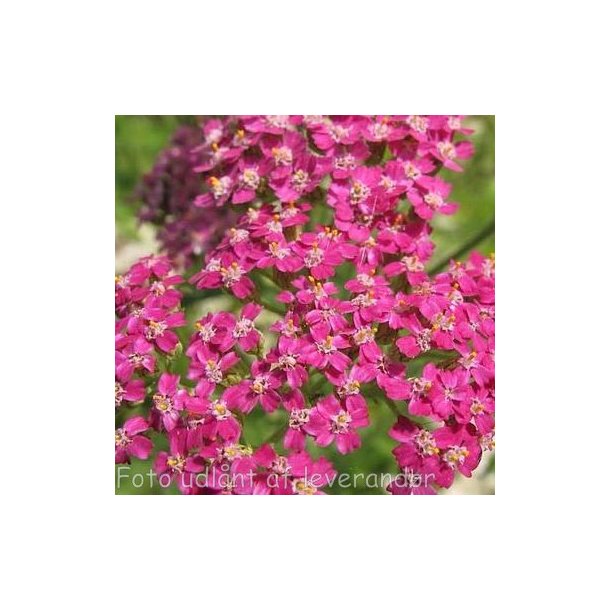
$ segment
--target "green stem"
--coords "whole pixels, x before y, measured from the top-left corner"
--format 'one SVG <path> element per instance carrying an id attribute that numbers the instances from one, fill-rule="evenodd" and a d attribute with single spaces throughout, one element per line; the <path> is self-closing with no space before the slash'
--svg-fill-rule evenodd
<path id="1" fill-rule="evenodd" d="M 260 299 L 259 302 L 264 308 L 281 316 L 285 316 L 286 314 L 285 310 L 282 307 L 268 301 Z"/>
<path id="2" fill-rule="evenodd" d="M 283 435 L 285 430 L 285 426 L 283 425 L 272 433 L 262 444 L 264 445 L 266 444 L 270 444 L 279 440 Z"/>
<path id="3" fill-rule="evenodd" d="M 495 219 L 485 226 L 476 234 L 459 248 L 444 258 L 429 269 L 429 274 L 434 275 L 441 271 L 451 260 L 457 259 L 467 253 L 480 242 L 494 233 L 495 229 Z"/>
<path id="4" fill-rule="evenodd" d="M 396 416 L 401 416 L 401 415 L 405 416 L 400 411 L 398 407 L 395 403 L 395 402 L 385 396 L 381 396 L 382 400 L 393 412 Z"/>
<path id="5" fill-rule="evenodd" d="M 187 307 L 200 301 L 205 299 L 220 295 L 223 293 L 220 289 L 206 289 L 201 291 L 190 291 L 184 294 L 181 303 L 183 307 Z"/>

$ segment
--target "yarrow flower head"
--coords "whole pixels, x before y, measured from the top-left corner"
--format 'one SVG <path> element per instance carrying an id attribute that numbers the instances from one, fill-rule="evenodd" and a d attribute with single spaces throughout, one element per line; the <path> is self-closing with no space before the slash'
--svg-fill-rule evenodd
<path id="1" fill-rule="evenodd" d="M 495 359 L 495 258 L 476 253 L 433 270 L 434 219 L 457 212 L 447 176 L 474 153 L 460 116 L 247 116 L 212 118 L 198 127 L 182 127 L 138 188 L 142 220 L 156 223 L 163 255 L 143 258 L 115 278 L 115 462 L 149 459 L 161 485 L 174 484 L 185 494 L 267 494 L 318 495 L 333 486 L 333 457 L 364 451 L 378 428 L 378 411 L 389 407 L 395 471 L 387 492 L 410 495 L 435 493 L 452 485 L 457 476 L 471 476 L 484 453 L 494 448 Z M 263 437 L 252 433 L 249 422 L 265 426 Z M 327 457 L 313 458 L 314 451 L 323 451 Z"/>

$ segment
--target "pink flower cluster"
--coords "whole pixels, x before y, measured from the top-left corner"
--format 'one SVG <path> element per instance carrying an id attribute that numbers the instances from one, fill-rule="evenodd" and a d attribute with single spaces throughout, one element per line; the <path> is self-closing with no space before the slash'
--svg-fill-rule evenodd
<path id="1" fill-rule="evenodd" d="M 127 404 L 141 403 L 147 395 L 147 388 L 156 374 L 158 357 L 173 353 L 179 344 L 178 336 L 172 329 L 186 325 L 184 313 L 179 311 L 182 295 L 175 287 L 183 281 L 181 277 L 171 273 L 172 266 L 167 258 L 147 257 L 132 266 L 127 274 L 115 277 L 115 405 L 117 409 Z M 137 416 L 128 420 L 115 433 L 116 463 L 128 462 L 131 455 L 142 459 L 148 458 L 152 449 L 152 441 L 141 434 L 150 428 L 150 419 Z"/>
<path id="2" fill-rule="evenodd" d="M 158 476 L 175 481 L 182 493 L 287 494 L 318 494 L 335 472 L 327 458 L 312 459 L 309 446 L 333 447 L 343 455 L 358 450 L 363 445 L 359 431 L 368 426 L 372 409 L 392 408 L 397 419 L 388 434 L 399 443 L 393 452 L 401 474 L 388 488 L 389 493 L 432 493 L 452 485 L 456 471 L 468 477 L 494 442 L 494 260 L 473 252 L 466 263 L 452 262 L 448 270 L 432 277 L 425 270 L 434 250 L 430 220 L 437 214 L 453 214 L 458 206 L 450 200 L 451 185 L 436 174 L 442 168 L 460 172 L 459 161 L 472 155 L 472 143 L 458 138 L 469 133 L 457 116 L 246 116 L 209 120 L 202 126 L 200 143 L 189 142 L 188 179 L 188 210 L 232 210 L 235 218 L 216 247 L 206 250 L 202 268 L 188 280 L 200 290 L 222 289 L 242 302 L 238 312 L 219 311 L 200 318 L 184 350 L 189 367 L 186 377 L 172 372 L 172 364 L 181 348 L 173 328 L 185 325 L 178 275 L 172 275 L 168 258 L 144 258 L 117 280 L 116 397 L 118 407 L 143 401 L 142 414 L 128 420 L 116 433 L 116 462 L 149 456 L 152 445 L 147 436 L 163 438 L 167 449 L 157 453 L 153 466 Z M 244 440 L 244 423 L 255 408 L 265 413 L 284 411 L 285 426 L 269 435 L 269 441 L 254 449 Z M 262 311 L 276 314 L 268 326 L 259 323 Z M 266 350 L 262 331 L 274 339 Z M 406 486 L 399 478 L 410 472 Z"/>

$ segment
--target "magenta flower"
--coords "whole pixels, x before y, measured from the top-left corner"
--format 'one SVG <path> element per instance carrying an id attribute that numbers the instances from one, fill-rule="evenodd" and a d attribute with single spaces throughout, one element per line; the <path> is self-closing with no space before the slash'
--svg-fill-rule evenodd
<path id="1" fill-rule="evenodd" d="M 251 201 L 256 197 L 256 192 L 261 186 L 263 180 L 272 167 L 268 161 L 256 162 L 240 161 L 239 166 L 236 190 L 233 195 L 232 200 L 234 204 L 246 203 Z"/>
<path id="2" fill-rule="evenodd" d="M 324 299 L 337 293 L 338 289 L 334 283 L 330 282 L 319 282 L 312 276 L 301 277 L 294 281 L 293 285 L 298 289 L 296 293 L 296 299 L 302 304 L 307 305 L 313 302 L 320 302 Z"/>
<path id="3" fill-rule="evenodd" d="M 361 441 L 355 429 L 369 425 L 366 406 L 362 406 L 357 402 L 352 402 L 343 406 L 336 397 L 331 395 L 319 401 L 309 415 L 309 421 L 304 427 L 305 431 L 315 437 L 316 444 L 325 447 L 336 441 L 338 452 L 345 454 L 353 451 L 360 447 Z"/>
<path id="4" fill-rule="evenodd" d="M 323 159 L 318 158 L 308 155 L 301 155 L 293 162 L 290 174 L 278 178 L 274 178 L 270 181 L 270 185 L 277 197 L 283 202 L 293 202 L 310 193 L 317 187 L 328 167 L 328 163 Z"/>
<path id="5" fill-rule="evenodd" d="M 284 437 L 284 448 L 300 452 L 305 450 L 306 433 L 304 427 L 309 421 L 309 416 L 312 410 L 306 407 L 304 398 L 302 394 L 299 390 L 290 390 L 283 398 L 283 404 L 289 413 L 288 427 Z"/>
<path id="6" fill-rule="evenodd" d="M 189 439 L 189 445 L 196 446 L 202 445 L 205 439 L 215 441 L 219 435 L 224 441 L 232 443 L 239 439 L 241 432 L 241 426 L 230 409 L 225 396 L 211 401 L 198 387 L 197 396 L 187 399 L 188 418 L 187 425 L 190 434 Z"/>
<path id="7" fill-rule="evenodd" d="M 318 333 L 328 335 L 333 333 L 337 334 L 348 329 L 348 322 L 345 316 L 351 309 L 350 304 L 328 297 L 322 297 L 318 303 L 318 307 L 307 312 L 305 316 L 305 320 L 313 329 L 315 326 Z"/>
<path id="8" fill-rule="evenodd" d="M 397 340 L 396 344 L 401 353 L 411 358 L 414 358 L 428 351 L 432 348 L 432 328 L 424 327 L 416 316 L 412 315 L 407 318 L 405 323 L 407 328 L 411 333 Z"/>
<path id="9" fill-rule="evenodd" d="M 359 139 L 361 134 L 360 117 L 336 117 L 333 119 L 321 119 L 311 124 L 313 138 L 315 143 L 318 148 L 328 153 L 333 152 L 338 145 L 350 145 L 355 144 Z"/>
<path id="10" fill-rule="evenodd" d="M 480 387 L 475 390 L 470 386 L 467 387 L 467 395 L 461 404 L 458 412 L 456 416 L 457 423 L 468 423 L 471 419 L 478 432 L 485 436 L 493 433 L 495 422 L 494 423 L 495 404 L 493 391 Z"/>
<path id="11" fill-rule="evenodd" d="M 272 160 L 274 169 L 270 172 L 273 179 L 280 179 L 290 175 L 294 161 L 303 156 L 306 152 L 306 143 L 302 135 L 293 131 L 285 131 L 279 138 L 279 134 L 266 136 L 260 140 L 260 144 L 261 150 L 268 159 Z"/>
<path id="12" fill-rule="evenodd" d="M 471 142 L 465 141 L 455 143 L 448 140 L 442 140 L 435 142 L 431 142 L 425 147 L 432 156 L 441 161 L 443 166 L 454 171 L 461 172 L 463 168 L 455 161 L 458 159 L 467 159 L 472 156 L 474 149 Z"/>
<path id="13" fill-rule="evenodd" d="M 158 392 L 154 394 L 153 399 L 154 408 L 153 415 L 157 421 L 161 422 L 166 430 L 170 431 L 177 427 L 181 417 L 181 412 L 185 405 L 185 401 L 188 395 L 185 389 L 178 389 L 178 384 L 181 376 L 163 373 L 159 379 L 158 388 Z"/>
<path id="14" fill-rule="evenodd" d="M 433 412 L 441 419 L 446 420 L 452 413 L 457 417 L 462 418 L 461 411 L 461 406 L 468 396 L 469 392 L 469 377 L 467 372 L 463 370 L 457 369 L 455 370 L 439 370 L 437 380 L 439 381 L 434 385 L 430 396 Z"/>
<path id="15" fill-rule="evenodd" d="M 349 409 L 354 410 L 367 410 L 366 402 L 361 393 L 361 384 L 370 380 L 368 372 L 365 368 L 355 365 L 349 372 L 335 373 L 331 368 L 326 375 L 330 383 L 337 387 L 336 392 L 338 396 Z"/>
<path id="16" fill-rule="evenodd" d="M 141 434 L 149 429 L 149 424 L 143 417 L 137 416 L 127 420 L 123 426 L 115 431 L 115 463 L 125 463 L 129 462 L 131 457 L 135 457 L 139 459 L 147 459 L 152 451 L 153 445 L 152 441 Z"/>
<path id="17" fill-rule="evenodd" d="M 218 351 L 227 351 L 228 348 L 222 349 L 226 346 L 230 347 L 234 344 L 232 336 L 236 321 L 234 316 L 227 312 L 220 312 L 216 314 L 209 313 L 205 316 L 195 323 L 195 332 L 191 339 L 190 344 L 187 350 L 187 355 L 192 357 L 205 346 L 209 352 Z"/>
<path id="18" fill-rule="evenodd" d="M 285 456 L 278 455 L 270 445 L 263 445 L 253 454 L 253 460 L 257 468 L 256 480 L 253 493 L 264 495 L 314 495 L 321 494 L 320 488 L 329 484 L 337 476 L 329 461 L 323 458 L 314 461 L 306 452 L 300 452 Z"/>
<path id="19" fill-rule="evenodd" d="M 436 446 L 440 451 L 440 468 L 436 483 L 444 487 L 449 487 L 453 482 L 454 475 L 457 471 L 469 478 L 481 459 L 482 452 L 475 429 L 469 425 L 463 426 L 456 425 L 451 427 L 447 425 L 435 430 L 433 434 Z"/>
<path id="20" fill-rule="evenodd" d="M 239 357 L 232 351 L 222 355 L 211 351 L 204 346 L 197 350 L 191 360 L 188 374 L 188 378 L 194 380 L 200 380 L 201 386 L 208 395 L 212 393 L 218 383 L 223 382 L 225 373 L 235 365 L 239 361 Z"/>
<path id="21" fill-rule="evenodd" d="M 302 346 L 303 361 L 321 371 L 330 366 L 341 373 L 349 366 L 350 358 L 339 350 L 349 347 L 349 341 L 340 335 L 324 335 L 323 330 L 318 327 L 311 327 L 309 335 L 305 337 Z"/>
<path id="22" fill-rule="evenodd" d="M 287 383 L 292 389 L 296 389 L 302 386 L 308 380 L 308 374 L 305 367 L 307 360 L 304 356 L 301 341 L 287 336 L 281 336 L 278 342 L 277 349 L 268 353 L 266 361 L 270 366 L 271 375 L 277 380 L 278 384 Z"/>
<path id="23" fill-rule="evenodd" d="M 127 371 L 123 370 L 122 372 L 117 371 L 117 374 L 115 382 L 115 406 L 117 407 L 121 406 L 124 401 L 135 403 L 141 402 L 144 399 L 146 392 L 144 381 L 140 379 L 131 379 Z"/>
<path id="24" fill-rule="evenodd" d="M 261 338 L 261 333 L 255 328 L 254 321 L 258 316 L 263 308 L 259 304 L 249 303 L 242 308 L 241 316 L 236 321 L 230 332 L 230 338 L 222 344 L 221 349 L 225 351 L 233 346 L 236 342 L 244 351 L 248 352 L 254 349 L 258 344 Z"/>
<path id="25" fill-rule="evenodd" d="M 399 417 L 397 422 L 390 431 L 390 437 L 400 443 L 393 451 L 400 468 L 422 478 L 425 487 L 429 488 L 428 493 L 435 493 L 433 485 L 441 485 L 440 473 L 441 469 L 440 455 L 441 449 L 437 446 L 435 437 L 430 431 L 420 427 L 403 417 Z M 442 482 L 447 482 L 445 477 Z M 390 489 L 394 492 L 394 486 Z"/>
<path id="26" fill-rule="evenodd" d="M 442 389 L 436 387 L 438 383 L 438 368 L 432 363 L 427 363 L 424 367 L 420 377 L 409 378 L 410 390 L 410 400 L 408 410 L 411 415 L 424 416 L 433 416 L 433 412 L 432 397 L 438 394 Z"/>
<path id="27" fill-rule="evenodd" d="M 153 350 L 153 346 L 140 336 L 133 336 L 117 335 L 115 338 L 115 368 L 118 376 L 124 379 L 130 379 L 135 372 L 141 371 L 147 373 L 152 373 L 155 368 L 155 359 L 152 354 Z"/>
<path id="28" fill-rule="evenodd" d="M 231 408 L 236 408 L 245 413 L 249 413 L 259 402 L 265 412 L 272 412 L 280 405 L 281 398 L 276 389 L 281 385 L 276 376 L 272 375 L 267 365 L 256 362 L 252 366 L 251 379 L 243 381 L 236 385 L 228 388 L 224 393 L 223 398 Z"/>
<path id="29" fill-rule="evenodd" d="M 179 489 L 186 494 L 195 494 L 198 490 L 196 479 L 196 475 L 205 469 L 205 465 L 203 461 L 199 456 L 188 456 L 187 439 L 188 435 L 186 429 L 174 429 L 168 433 L 170 452 L 162 451 L 156 456 L 153 467 L 162 484 L 166 485 L 162 478 L 167 478 L 168 482 L 172 480 L 175 481 Z"/>
<path id="30" fill-rule="evenodd" d="M 145 309 L 141 317 L 147 322 L 144 334 L 147 340 L 155 344 L 157 348 L 166 353 L 172 352 L 178 344 L 178 336 L 170 329 L 184 326 L 186 323 L 183 312 L 172 313 L 168 313 L 160 309 Z"/>
<path id="31" fill-rule="evenodd" d="M 411 386 L 404 377 L 405 369 L 405 365 L 395 362 L 391 362 L 386 355 L 375 342 L 367 345 L 366 351 L 362 350 L 362 357 L 360 361 L 360 370 L 363 378 L 362 381 L 368 382 L 375 379 L 378 386 L 391 400 L 402 400 L 411 396 Z"/>
<path id="32" fill-rule="evenodd" d="M 320 244 L 316 238 L 308 245 L 303 236 L 302 243 L 296 245 L 295 250 L 302 259 L 302 264 L 308 269 L 308 273 L 317 280 L 323 280 L 332 277 L 335 272 L 335 268 L 343 262 L 344 258 L 341 253 L 340 249 L 334 248 L 330 243 L 325 247 Z"/>
<path id="33" fill-rule="evenodd" d="M 293 253 L 293 249 L 283 238 L 279 238 L 270 242 L 264 251 L 255 251 L 251 252 L 251 256 L 258 259 L 256 265 L 259 268 L 264 268 L 273 267 L 282 272 L 292 273 L 301 269 L 303 265 L 300 257 Z"/>
<path id="34" fill-rule="evenodd" d="M 229 255 L 223 255 L 223 258 L 211 258 L 205 268 L 205 269 L 193 276 L 190 281 L 195 284 L 198 289 L 223 287 L 230 290 L 237 298 L 244 299 L 250 295 L 254 289 L 254 284 L 247 274 L 252 269 L 252 264 L 244 262 L 242 258 L 239 262 Z"/>
<path id="35" fill-rule="evenodd" d="M 422 178 L 419 183 L 422 190 L 415 189 L 409 190 L 409 200 L 414 206 L 415 212 L 422 218 L 429 221 L 437 211 L 447 215 L 455 213 L 457 209 L 457 204 L 445 201 L 451 190 L 451 185 L 437 178 Z"/>

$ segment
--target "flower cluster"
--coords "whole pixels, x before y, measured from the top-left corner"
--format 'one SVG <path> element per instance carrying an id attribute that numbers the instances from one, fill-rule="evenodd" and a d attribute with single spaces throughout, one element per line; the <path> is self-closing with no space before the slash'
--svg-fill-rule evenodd
<path id="1" fill-rule="evenodd" d="M 163 249 L 182 267 L 187 267 L 199 256 L 217 244 L 220 237 L 235 219 L 235 211 L 228 207 L 222 207 L 211 210 L 203 210 L 192 205 L 193 199 L 200 193 L 202 184 L 200 175 L 195 171 L 199 164 L 198 147 L 202 144 L 201 130 L 195 127 L 183 126 L 177 130 L 172 139 L 171 145 L 160 154 L 152 170 L 143 177 L 135 192 L 135 199 L 142 204 L 139 216 L 141 221 L 149 222 L 158 227 L 157 237 Z"/>
<path id="2" fill-rule="evenodd" d="M 179 311 L 182 295 L 176 286 L 183 281 L 180 276 L 171 273 L 172 265 L 166 257 L 147 257 L 132 266 L 128 273 L 115 277 L 115 405 L 117 409 L 127 404 L 142 403 L 147 395 L 147 390 L 156 372 L 158 358 L 174 353 L 180 340 L 173 329 L 186 325 L 184 313 Z M 117 463 L 128 462 L 131 455 L 143 459 L 151 453 L 152 446 L 151 440 L 141 434 L 150 428 L 150 419 L 137 416 L 130 419 L 115 432 L 115 459 Z"/>
<path id="3" fill-rule="evenodd" d="M 459 137 L 470 134 L 458 116 L 240 116 L 206 121 L 197 136 L 182 135 L 173 162 L 165 152 L 161 163 L 176 169 L 174 195 L 185 214 L 174 218 L 194 229 L 185 215 L 201 213 L 214 224 L 219 209 L 231 221 L 217 245 L 206 249 L 202 268 L 188 280 L 199 290 L 222 289 L 240 301 L 239 310 L 212 312 L 199 319 L 184 351 L 188 374 L 171 373 L 171 361 L 180 350 L 173 328 L 186 324 L 180 306 L 179 276 L 171 274 L 168 258 L 147 258 L 117 280 L 117 406 L 144 401 L 145 416 L 130 418 L 117 432 L 117 462 L 150 454 L 151 442 L 143 433 L 163 437 L 167 450 L 158 452 L 153 465 L 158 476 L 175 481 L 182 493 L 318 493 L 335 471 L 327 458 L 312 459 L 312 445 L 348 454 L 362 447 L 360 431 L 368 426 L 372 409 L 391 408 L 397 419 L 388 434 L 399 443 L 394 452 L 398 469 L 427 481 L 400 485 L 398 479 L 387 488 L 390 493 L 432 493 L 452 485 L 456 471 L 468 477 L 494 441 L 494 259 L 473 253 L 465 263 L 451 262 L 448 270 L 432 276 L 425 268 L 434 251 L 430 221 L 437 214 L 454 214 L 458 205 L 450 200 L 451 185 L 437 174 L 442 169 L 461 171 L 459 161 L 472 155 L 472 143 Z M 266 414 L 283 411 L 284 425 L 270 434 L 268 442 L 255 449 L 245 441 L 244 425 L 255 408 Z M 262 312 L 276 316 L 266 327 L 258 321 Z M 187 258 L 196 252 L 178 248 Z M 192 234 L 183 233 L 190 249 Z M 160 356 L 163 372 L 154 366 Z"/>

